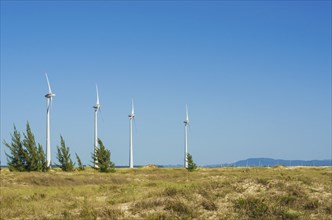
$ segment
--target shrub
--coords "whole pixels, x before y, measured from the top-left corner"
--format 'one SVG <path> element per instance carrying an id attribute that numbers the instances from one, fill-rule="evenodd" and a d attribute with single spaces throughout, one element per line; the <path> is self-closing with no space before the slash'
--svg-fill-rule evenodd
<path id="1" fill-rule="evenodd" d="M 257 178 L 256 181 L 257 183 L 262 185 L 267 186 L 269 182 L 267 179 L 261 178 Z"/>
<path id="2" fill-rule="evenodd" d="M 141 200 L 135 203 L 133 207 L 131 209 L 132 213 L 137 214 L 135 213 L 143 212 L 148 209 L 152 209 L 159 206 L 163 206 L 164 205 L 164 201 L 160 199 L 156 198 L 152 199 L 149 199 Z"/>
<path id="3" fill-rule="evenodd" d="M 144 215 L 144 219 L 151 220 L 170 220 L 177 219 L 169 213 L 165 211 L 156 211 L 158 212 L 149 213 L 146 215 Z"/>
<path id="4" fill-rule="evenodd" d="M 236 200 L 235 199 L 234 206 L 235 208 L 247 215 L 251 218 L 260 219 L 264 218 L 264 216 L 268 214 L 268 207 L 264 202 L 263 200 L 257 198 L 251 197 L 247 197 L 249 198 L 240 198 Z"/>
<path id="5" fill-rule="evenodd" d="M 283 205 L 288 205 L 286 206 L 294 205 L 297 200 L 297 197 L 296 197 L 292 195 L 284 195 L 286 196 L 281 196 L 279 200 L 280 204 Z"/>
<path id="6" fill-rule="evenodd" d="M 177 200 L 169 200 L 166 205 L 164 209 L 167 210 L 175 212 L 176 214 L 182 218 L 193 218 L 197 215 L 195 210 L 187 204 L 181 201 Z"/>
<path id="7" fill-rule="evenodd" d="M 84 201 L 83 207 L 79 215 L 79 219 L 90 220 L 96 220 L 97 218 L 97 214 L 95 210 L 89 206 L 89 204 L 87 199 L 85 196 Z"/>
<path id="8" fill-rule="evenodd" d="M 63 219 L 66 220 L 71 220 L 75 219 L 68 210 L 64 210 L 62 213 Z"/>
<path id="9" fill-rule="evenodd" d="M 282 210 L 280 214 L 281 219 L 286 220 L 294 220 L 299 219 L 300 215 L 300 213 L 292 209 L 284 209 L 286 210 Z"/>
<path id="10" fill-rule="evenodd" d="M 329 203 L 331 204 L 327 204 L 329 205 L 324 208 L 324 209 L 327 214 L 332 214 L 332 203 Z"/>
<path id="11" fill-rule="evenodd" d="M 178 190 L 176 188 L 172 187 L 168 187 L 164 189 L 163 194 L 163 195 L 171 197 L 174 197 L 178 192 Z"/>
<path id="12" fill-rule="evenodd" d="M 124 213 L 121 209 L 111 208 L 105 208 L 103 209 L 98 213 L 98 217 L 101 217 L 103 219 L 113 220 L 122 219 L 124 218 Z"/>
<path id="13" fill-rule="evenodd" d="M 97 219 L 97 215 L 95 210 L 91 208 L 87 207 L 84 207 L 81 211 L 79 216 L 81 220 L 82 219 L 87 220 L 92 220 L 92 219 L 96 220 Z"/>
<path id="14" fill-rule="evenodd" d="M 206 200 L 203 200 L 201 204 L 204 209 L 210 211 L 216 211 L 218 209 L 216 205 L 213 201 L 205 199 Z"/>
<path id="15" fill-rule="evenodd" d="M 78 165 L 78 170 L 82 171 L 86 169 L 85 168 L 84 165 L 83 165 L 81 160 L 79 156 L 78 157 L 77 153 L 75 153 Z"/>
<path id="16" fill-rule="evenodd" d="M 313 199 L 308 201 L 304 204 L 304 209 L 309 210 L 313 210 L 317 209 L 319 205 L 319 201 L 317 199 Z"/>

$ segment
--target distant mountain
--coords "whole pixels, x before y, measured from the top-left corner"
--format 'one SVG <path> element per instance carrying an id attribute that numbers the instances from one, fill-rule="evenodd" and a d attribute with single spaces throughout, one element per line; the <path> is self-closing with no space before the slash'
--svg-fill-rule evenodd
<path id="1" fill-rule="evenodd" d="M 332 161 L 331 159 L 327 160 L 308 160 L 310 161 L 304 160 L 285 160 L 281 159 L 263 158 L 249 158 L 245 160 L 241 160 L 233 163 L 229 163 L 217 165 L 212 165 L 207 167 L 217 166 L 216 167 L 224 166 L 223 167 L 235 166 L 233 167 L 247 167 L 245 166 L 251 167 L 264 166 L 262 167 L 277 166 L 279 165 L 284 166 L 332 166 Z"/>

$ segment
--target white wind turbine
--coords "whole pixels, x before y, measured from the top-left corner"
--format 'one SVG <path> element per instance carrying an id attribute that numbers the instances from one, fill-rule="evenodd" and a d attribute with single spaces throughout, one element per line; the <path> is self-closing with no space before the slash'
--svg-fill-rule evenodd
<path id="1" fill-rule="evenodd" d="M 188 155 L 188 131 L 189 121 L 188 108 L 186 104 L 186 117 L 184 122 L 185 128 L 185 149 L 183 150 L 185 150 L 184 154 L 185 152 L 184 157 L 184 167 L 187 168 L 188 168 L 187 153 Z"/>
<path id="2" fill-rule="evenodd" d="M 130 133 L 129 138 L 129 167 L 132 168 L 134 167 L 133 162 L 133 138 L 132 134 L 133 134 L 132 130 L 132 126 L 135 115 L 134 112 L 134 102 L 132 98 L 132 109 L 131 114 L 128 115 L 130 124 L 129 122 L 130 127 L 129 125 L 130 130 L 129 133 Z"/>
<path id="3" fill-rule="evenodd" d="M 97 105 L 93 106 L 94 110 L 94 155 L 96 155 L 96 153 L 98 146 L 98 111 L 100 111 L 99 95 L 98 91 L 98 87 L 96 84 L 96 104 Z M 97 167 L 97 159 L 95 156 L 94 166 Z"/>
<path id="4" fill-rule="evenodd" d="M 47 110 L 46 114 L 47 118 L 46 123 L 46 153 L 47 167 L 50 167 L 51 162 L 51 158 L 50 141 L 50 112 L 52 104 L 52 97 L 56 96 L 54 95 L 56 94 L 52 93 L 51 88 L 47 74 L 46 72 L 45 74 L 48 86 L 48 92 L 45 96 L 47 99 Z"/>

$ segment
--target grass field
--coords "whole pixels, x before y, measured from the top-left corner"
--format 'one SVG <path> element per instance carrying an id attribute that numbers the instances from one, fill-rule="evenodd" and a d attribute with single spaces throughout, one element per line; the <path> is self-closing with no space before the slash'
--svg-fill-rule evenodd
<path id="1" fill-rule="evenodd" d="M 0 199 L 1 219 L 332 219 L 332 167 L 299 167 L 295 168 L 273 167 L 269 168 L 203 168 L 191 173 L 183 169 L 171 168 L 153 168 L 117 169 L 115 173 L 99 173 L 91 169 L 66 173 L 59 170 L 54 169 L 47 173 L 27 172 L 22 173 L 10 172 L 6 169 L 1 169 L 1 194 Z"/>

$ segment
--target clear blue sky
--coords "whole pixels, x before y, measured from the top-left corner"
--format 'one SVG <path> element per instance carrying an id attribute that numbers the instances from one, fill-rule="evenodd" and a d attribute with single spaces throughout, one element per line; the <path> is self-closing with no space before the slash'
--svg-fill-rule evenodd
<path id="1" fill-rule="evenodd" d="M 144 1 L 1 1 L 1 140 L 10 141 L 14 123 L 20 131 L 25 131 L 25 122 L 29 121 L 37 139 L 45 148 L 46 100 L 47 87 L 44 71 L 48 73 L 55 96 L 51 116 L 51 132 L 52 160 L 55 161 L 55 153 L 62 134 L 73 155 L 77 152 L 85 164 L 90 164 L 93 145 L 93 106 L 95 102 L 95 84 L 98 82 L 103 119 L 99 117 L 99 136 L 112 154 L 111 159 L 118 165 L 128 165 L 129 135 L 129 117 L 131 98 L 135 98 L 136 128 L 134 135 L 134 164 L 183 164 L 185 103 L 188 103 L 191 125 L 189 136 L 189 151 L 198 165 L 230 162 L 251 157 L 268 157 L 286 159 L 331 159 L 331 1 Z M 1 144 L 1 162 L 5 163 L 4 148 Z"/>

